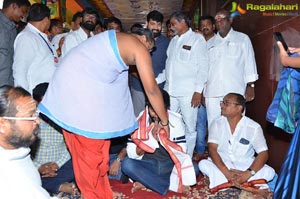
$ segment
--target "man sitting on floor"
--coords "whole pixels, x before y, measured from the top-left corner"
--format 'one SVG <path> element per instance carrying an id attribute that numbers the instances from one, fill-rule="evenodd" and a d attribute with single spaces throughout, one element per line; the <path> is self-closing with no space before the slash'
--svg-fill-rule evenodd
<path id="1" fill-rule="evenodd" d="M 36 114 L 36 103 L 27 91 L 20 87 L 2 86 L 4 87 L 0 87 L 0 176 L 1 198 L 6 199 L 49 199 L 51 198 L 47 191 L 42 188 L 41 181 L 38 171 L 34 166 L 29 154 L 30 150 L 29 146 L 34 142 L 37 136 L 39 120 Z"/>
<path id="2" fill-rule="evenodd" d="M 78 190 L 75 184 L 75 179 L 71 157 L 65 143 L 63 135 L 55 128 L 60 128 L 51 123 L 50 123 L 48 119 L 41 114 L 40 117 L 40 131 L 38 137 L 38 141 L 32 146 L 34 153 L 32 153 L 33 158 L 33 162 L 36 167 L 41 175 L 42 185 L 50 194 L 57 194 L 58 192 L 62 192 L 73 195 L 79 195 Z M 41 83 L 36 86 L 33 90 L 33 98 L 39 103 L 42 99 L 48 87 L 48 83 Z"/>
<path id="3" fill-rule="evenodd" d="M 166 194 L 168 190 L 189 194 L 189 186 L 196 184 L 196 176 L 199 172 L 197 166 L 193 166 L 192 160 L 189 155 L 185 153 L 187 146 L 186 147 L 185 132 L 182 117 L 178 114 L 168 110 L 169 119 L 170 133 L 170 139 L 167 139 L 159 128 L 159 120 L 157 115 L 149 103 L 148 104 L 148 111 L 143 111 L 139 119 L 140 127 L 131 137 L 133 139 L 128 141 L 127 148 L 127 153 L 129 158 L 125 158 L 122 163 L 122 172 L 135 181 L 132 191 L 133 192 L 146 187 L 162 195 Z M 170 104 L 170 99 L 168 93 L 161 89 L 166 109 L 168 109 Z M 182 175 L 182 181 L 173 175 L 174 174 L 179 173 L 178 168 L 174 167 L 174 162 L 176 162 L 178 161 Z M 147 133 L 146 136 L 149 136 L 149 139 L 142 139 L 143 135 L 142 132 L 144 128 Z M 178 158 L 178 153 L 180 153 L 181 158 Z"/>
<path id="4" fill-rule="evenodd" d="M 244 189 L 248 186 L 247 181 L 250 182 L 262 184 L 259 188 L 264 189 L 268 188 L 266 183 L 274 178 L 275 172 L 271 167 L 265 164 L 268 159 L 268 149 L 264 135 L 261 127 L 258 123 L 243 115 L 245 104 L 245 100 L 242 95 L 234 93 L 228 93 L 221 102 L 221 113 L 222 115 L 213 122 L 209 129 L 208 146 L 210 159 L 200 161 L 199 166 L 201 172 L 209 177 L 210 184 L 209 187 L 212 192 L 218 191 L 219 189 L 226 188 L 233 186 Z"/>

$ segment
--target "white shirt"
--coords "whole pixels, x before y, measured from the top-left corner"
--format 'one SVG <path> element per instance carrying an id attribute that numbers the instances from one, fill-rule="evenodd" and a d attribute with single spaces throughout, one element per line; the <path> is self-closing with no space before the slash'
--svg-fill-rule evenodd
<path id="1" fill-rule="evenodd" d="M 207 80 L 208 66 L 206 42 L 203 36 L 194 32 L 190 28 L 187 32 L 179 36 L 175 36 L 171 41 L 167 50 L 167 56 L 165 73 L 166 75 L 166 79 L 165 90 L 172 96 L 191 96 L 195 92 L 202 93 L 206 80 Z"/>
<path id="2" fill-rule="evenodd" d="M 254 156 L 255 152 L 258 153 L 268 150 L 265 138 L 261 127 L 258 123 L 247 117 L 243 116 L 237 125 L 233 134 L 231 132 L 229 124 L 226 117 L 220 115 L 212 124 L 209 130 L 208 143 L 214 143 L 218 145 L 217 150 L 222 160 L 236 162 L 251 162 L 254 160 Z"/>
<path id="3" fill-rule="evenodd" d="M 42 188 L 40 175 L 37 170 L 34 166 L 31 159 L 29 154 L 30 150 L 29 148 L 22 148 L 11 150 L 7 150 L 0 147 L 0 180 L 1 194 L 1 198 L 17 199 L 48 199 L 52 198 L 58 199 L 55 197 L 50 197 L 47 191 Z"/>
<path id="4" fill-rule="evenodd" d="M 49 82 L 56 68 L 55 65 L 55 56 L 57 60 L 56 52 L 49 41 L 47 35 L 41 32 L 35 27 L 32 24 L 28 23 L 24 30 L 20 33 L 17 36 L 14 43 L 14 56 L 13 71 L 13 75 L 15 86 L 20 86 L 27 90 L 28 92 L 32 93 L 33 88 L 40 83 Z"/>
<path id="5" fill-rule="evenodd" d="M 210 38 L 210 39 L 206 41 L 207 46 L 207 50 L 209 50 L 214 44 L 216 38 L 216 34 L 214 34 L 214 36 Z"/>
<path id="6" fill-rule="evenodd" d="M 234 92 L 243 95 L 245 94 L 246 84 L 249 82 L 255 82 L 258 78 L 253 48 L 251 42 L 249 38 L 246 34 L 239 32 L 235 31 L 231 29 L 225 38 L 222 38 L 219 33 L 216 35 L 212 45 L 208 48 L 209 69 L 206 87 L 204 91 L 204 97 L 220 97 L 224 96 L 228 93 Z"/>
<path id="7" fill-rule="evenodd" d="M 64 43 L 62 47 L 62 53 L 61 57 L 63 57 L 73 48 L 77 46 L 87 39 L 88 39 L 88 36 L 82 28 L 80 27 L 79 29 L 74 31 L 70 32 L 66 35 Z M 92 37 L 92 32 L 91 35 Z"/>
<path id="8" fill-rule="evenodd" d="M 59 34 L 53 37 L 52 41 L 51 42 L 54 47 L 55 50 L 56 48 L 56 51 L 59 47 L 59 43 L 61 39 L 61 38 L 65 37 L 68 33 L 62 33 L 60 34 Z"/>

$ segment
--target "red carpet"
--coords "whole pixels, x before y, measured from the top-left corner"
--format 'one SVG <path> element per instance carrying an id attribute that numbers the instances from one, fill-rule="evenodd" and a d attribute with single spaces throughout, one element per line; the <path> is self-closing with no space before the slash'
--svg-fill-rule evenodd
<path id="1" fill-rule="evenodd" d="M 169 191 L 165 196 L 161 196 L 161 195 L 157 193 L 147 189 L 143 190 L 139 190 L 135 193 L 131 193 L 131 188 L 132 190 L 133 183 L 130 182 L 126 184 L 123 184 L 119 181 L 115 180 L 111 180 L 110 182 L 113 190 L 116 191 L 120 192 L 126 195 L 126 196 L 121 198 L 132 199 L 186 199 L 187 197 L 183 194 L 181 194 Z M 189 198 L 200 199 L 208 199 L 210 195 L 211 196 L 212 196 L 209 192 L 208 187 L 205 180 L 204 180 L 203 176 L 199 176 L 197 180 L 197 185 L 193 186 L 191 191 L 193 196 Z"/>

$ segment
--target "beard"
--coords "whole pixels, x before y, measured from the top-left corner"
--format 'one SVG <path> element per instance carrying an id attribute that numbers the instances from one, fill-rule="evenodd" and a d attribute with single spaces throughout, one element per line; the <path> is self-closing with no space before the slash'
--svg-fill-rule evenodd
<path id="1" fill-rule="evenodd" d="M 38 126 L 33 130 L 32 134 L 24 136 L 20 133 L 22 131 L 15 126 L 13 126 L 12 129 L 12 134 L 8 139 L 8 143 L 16 148 L 20 148 L 23 147 L 27 148 L 28 147 L 32 144 L 33 144 L 37 137 L 39 131 L 39 127 Z"/>
<path id="2" fill-rule="evenodd" d="M 156 38 L 160 36 L 161 35 L 161 31 L 157 29 L 153 29 L 152 32 L 154 38 Z"/>
<path id="3" fill-rule="evenodd" d="M 94 31 L 95 27 L 95 26 L 96 25 L 91 22 L 81 22 L 81 26 L 90 31 Z"/>

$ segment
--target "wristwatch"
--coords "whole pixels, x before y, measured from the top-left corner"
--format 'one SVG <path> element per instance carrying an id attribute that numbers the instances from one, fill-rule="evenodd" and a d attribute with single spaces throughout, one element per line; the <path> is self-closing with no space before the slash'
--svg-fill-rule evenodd
<path id="1" fill-rule="evenodd" d="M 252 88 L 256 87 L 255 86 L 255 84 L 253 83 L 249 84 L 246 85 Z"/>
<path id="2" fill-rule="evenodd" d="M 250 168 L 246 169 L 249 171 L 250 171 L 251 176 L 253 176 L 257 173 L 255 171 Z"/>
<path id="3" fill-rule="evenodd" d="M 122 159 L 118 157 L 117 156 L 116 161 L 121 163 L 122 161 Z"/>

